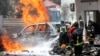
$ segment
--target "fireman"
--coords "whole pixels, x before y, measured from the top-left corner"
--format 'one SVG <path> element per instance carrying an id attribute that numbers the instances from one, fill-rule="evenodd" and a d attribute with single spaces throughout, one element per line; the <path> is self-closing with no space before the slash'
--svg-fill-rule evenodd
<path id="1" fill-rule="evenodd" d="M 52 53 L 55 54 L 55 53 L 58 54 L 64 54 L 65 56 L 66 52 L 66 50 L 65 52 L 66 48 L 67 48 L 71 47 L 69 45 L 69 35 L 67 31 L 67 27 L 64 21 L 61 21 L 60 27 L 58 28 L 59 36 L 58 42 L 59 44 L 55 46 L 54 47 L 50 52 L 51 55 Z"/>
<path id="2" fill-rule="evenodd" d="M 91 24 L 91 21 L 89 20 L 87 28 L 87 37 L 89 38 L 87 38 L 89 42 L 89 43 L 92 47 L 94 45 L 95 33 L 94 28 Z"/>
<path id="3" fill-rule="evenodd" d="M 61 21 L 60 29 L 59 30 L 60 34 L 59 39 L 59 44 L 61 48 L 64 48 L 69 47 L 69 41 L 70 43 L 69 39 L 69 35 L 67 30 L 67 26 L 65 25 L 64 21 Z"/>
<path id="4" fill-rule="evenodd" d="M 79 26 L 82 30 L 84 27 L 84 23 L 81 16 L 79 18 Z"/>
<path id="5" fill-rule="evenodd" d="M 83 30 L 80 28 L 79 27 L 78 22 L 73 23 L 75 24 L 75 28 L 72 34 L 73 42 L 74 48 L 75 56 L 80 56 L 82 53 L 83 40 L 82 33 L 83 35 Z"/>

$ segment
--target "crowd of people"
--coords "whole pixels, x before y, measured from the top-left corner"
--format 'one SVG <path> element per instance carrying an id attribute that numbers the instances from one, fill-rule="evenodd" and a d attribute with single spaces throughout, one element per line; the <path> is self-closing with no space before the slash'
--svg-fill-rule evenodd
<path id="1" fill-rule="evenodd" d="M 84 25 L 83 21 L 81 20 L 78 21 L 80 22 L 74 22 L 74 24 L 73 24 L 69 27 L 66 25 L 64 21 L 61 21 L 61 24 L 59 29 L 58 30 L 59 34 L 60 32 L 59 36 L 59 40 L 58 40 L 60 48 L 63 49 L 68 48 L 72 48 L 73 46 L 74 50 L 75 56 L 81 56 L 83 49 L 84 42 L 83 37 L 83 30 L 85 27 L 86 31 L 86 38 L 89 42 L 89 43 L 92 47 L 94 44 L 95 33 L 94 28 L 91 24 L 91 20 L 89 20 L 88 25 L 89 26 Z"/>

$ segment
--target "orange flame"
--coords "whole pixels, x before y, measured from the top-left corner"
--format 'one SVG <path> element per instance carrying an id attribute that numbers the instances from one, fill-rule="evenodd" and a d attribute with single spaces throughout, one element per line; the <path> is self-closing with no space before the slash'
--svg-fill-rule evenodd
<path id="1" fill-rule="evenodd" d="M 22 19 L 25 23 L 26 26 L 33 24 L 44 22 L 48 22 L 49 20 L 49 19 L 46 9 L 43 4 L 42 2 L 44 1 L 41 0 L 20 0 L 20 3 L 24 5 L 25 6 L 19 8 L 22 8 L 23 14 Z M 1 35 L 2 41 L 2 43 L 4 47 L 7 51 L 11 51 L 22 50 L 26 48 L 22 46 L 21 45 L 18 41 L 14 41 L 7 35 L 3 35 L 2 37 Z M 41 27 L 43 26 L 39 26 L 42 28 L 45 28 L 45 26 Z"/>
<path id="2" fill-rule="evenodd" d="M 43 5 L 43 1 L 41 0 L 20 0 L 20 4 L 21 3 L 24 5 L 22 9 L 23 10 L 23 14 L 22 19 L 25 23 L 26 26 L 33 24 L 44 22 L 48 22 L 49 20 L 49 19 L 45 6 Z"/>
<path id="3" fill-rule="evenodd" d="M 23 50 L 24 48 L 25 47 L 21 46 L 21 43 L 20 45 L 18 41 L 12 41 L 12 39 L 7 35 L 3 35 L 2 37 L 1 35 L 2 43 L 3 45 L 7 52 L 8 51 L 14 51 L 19 50 Z"/>

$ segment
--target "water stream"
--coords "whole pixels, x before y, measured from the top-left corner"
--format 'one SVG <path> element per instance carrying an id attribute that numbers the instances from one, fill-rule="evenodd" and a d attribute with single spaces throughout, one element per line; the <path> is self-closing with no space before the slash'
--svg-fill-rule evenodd
<path id="1" fill-rule="evenodd" d="M 24 49 L 26 50 L 16 51 L 4 51 L 3 54 L 6 55 L 6 54 L 13 55 L 23 56 L 27 56 L 31 55 L 34 56 L 32 55 L 39 56 L 51 56 L 49 53 L 49 51 L 54 47 L 52 45 L 58 40 L 59 36 L 60 35 L 56 36 L 55 38 L 51 38 L 47 41 L 42 41 L 41 39 L 37 39 L 38 41 L 37 40 L 38 44 L 37 45 L 33 45 L 33 42 L 35 41 L 32 41 L 34 37 L 32 38 L 28 38 L 30 39 L 24 38 L 26 39 L 23 38 L 19 40 L 22 44 L 23 42 L 24 44 L 25 45 L 30 48 Z M 24 40 L 24 41 L 21 40 L 25 39 Z M 41 38 L 41 37 L 40 36 L 40 38 Z M 36 38 L 35 39 L 36 41 Z M 39 41 L 40 41 L 40 42 L 39 43 Z M 29 46 L 30 46 L 31 47 L 29 47 Z"/>

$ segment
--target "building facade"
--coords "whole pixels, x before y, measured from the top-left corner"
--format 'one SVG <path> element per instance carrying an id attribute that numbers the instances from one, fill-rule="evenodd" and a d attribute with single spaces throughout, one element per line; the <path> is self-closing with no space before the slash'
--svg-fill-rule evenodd
<path id="1" fill-rule="evenodd" d="M 79 20 L 80 15 L 86 24 L 87 23 L 89 19 L 90 20 L 91 20 L 97 23 L 100 23 L 100 0 L 75 0 L 76 7 L 75 5 L 76 9 L 76 14 L 77 20 Z"/>
<path id="2" fill-rule="evenodd" d="M 57 22 L 61 21 L 61 9 L 60 5 L 57 4 L 50 0 L 44 0 L 44 2 L 43 2 L 48 11 L 48 12 L 50 19 L 51 22 Z"/>
<path id="3" fill-rule="evenodd" d="M 71 22 L 72 21 L 76 20 L 76 16 L 74 11 L 72 12 L 70 8 L 70 4 L 75 3 L 75 0 L 61 0 L 61 4 L 62 12 L 62 16 L 63 20 Z"/>

